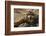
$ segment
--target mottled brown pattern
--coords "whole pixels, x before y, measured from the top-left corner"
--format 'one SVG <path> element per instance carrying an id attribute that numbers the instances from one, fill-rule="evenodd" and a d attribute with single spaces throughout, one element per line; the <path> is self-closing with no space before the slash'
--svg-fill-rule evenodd
<path id="1" fill-rule="evenodd" d="M 20 9 L 18 8 L 17 9 L 15 8 L 15 10 L 14 10 L 14 25 L 16 27 L 18 26 L 18 27 L 31 27 L 32 26 L 32 27 L 34 26 L 35 27 L 35 26 L 38 26 L 38 20 L 40 20 L 38 18 L 39 17 L 39 9 Z M 35 22 L 35 23 L 34 23 Z M 24 23 L 25 23 L 25 24 Z M 27 24 L 26 23 L 27 23 Z M 26 24 L 26 25 L 25 24 Z M 19 26 L 20 25 L 20 26 Z"/>

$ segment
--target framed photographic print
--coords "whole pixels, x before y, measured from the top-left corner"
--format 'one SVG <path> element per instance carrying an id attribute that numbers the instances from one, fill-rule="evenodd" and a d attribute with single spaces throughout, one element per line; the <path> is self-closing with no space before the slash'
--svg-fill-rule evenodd
<path id="1" fill-rule="evenodd" d="M 45 25 L 45 20 L 44 22 L 45 18 L 45 10 L 44 3 L 40 3 L 32 2 L 23 2 L 11 1 L 5 1 L 5 34 L 8 35 L 14 35 L 23 34 L 27 34 L 40 33 L 44 33 Z"/>

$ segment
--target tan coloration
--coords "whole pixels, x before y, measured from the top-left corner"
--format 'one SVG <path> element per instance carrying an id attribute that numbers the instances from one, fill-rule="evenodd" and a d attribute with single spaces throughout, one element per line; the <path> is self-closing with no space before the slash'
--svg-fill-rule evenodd
<path id="1" fill-rule="evenodd" d="M 33 10 L 32 11 L 29 11 L 29 10 L 27 11 L 27 9 L 21 9 L 21 10 L 18 9 L 15 11 L 15 14 L 14 14 L 14 22 L 15 22 L 15 24 L 17 26 L 19 25 L 26 22 L 29 22 L 32 23 L 34 21 L 34 17 L 33 14 L 36 14 L 36 13 L 32 12 Z M 17 11 L 18 10 L 18 11 Z M 31 12 L 31 13 L 30 12 Z M 31 18 L 31 19 L 30 19 Z"/>

